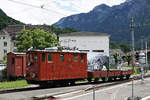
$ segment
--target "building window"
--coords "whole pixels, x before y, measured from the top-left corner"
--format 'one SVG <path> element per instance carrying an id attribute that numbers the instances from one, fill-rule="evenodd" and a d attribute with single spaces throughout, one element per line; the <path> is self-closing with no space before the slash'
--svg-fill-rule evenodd
<path id="1" fill-rule="evenodd" d="M 48 53 L 48 62 L 52 62 L 52 54 L 50 53 Z"/>
<path id="2" fill-rule="evenodd" d="M 4 42 L 4 47 L 8 46 L 7 45 L 7 42 Z"/>
<path id="3" fill-rule="evenodd" d="M 81 62 L 85 61 L 84 60 L 84 54 L 81 54 Z"/>
<path id="4" fill-rule="evenodd" d="M 7 50 L 4 49 L 4 54 L 7 54 Z"/>
<path id="5" fill-rule="evenodd" d="M 104 50 L 93 50 L 93 52 L 104 52 Z"/>
<path id="6" fill-rule="evenodd" d="M 61 54 L 60 57 L 60 61 L 63 62 L 64 62 L 64 54 Z"/>
<path id="7" fill-rule="evenodd" d="M 42 55 L 42 62 L 46 62 L 46 54 L 44 52 Z"/>
<path id="8" fill-rule="evenodd" d="M 78 60 L 78 54 L 74 54 L 74 62 L 77 62 Z"/>
<path id="9" fill-rule="evenodd" d="M 16 42 L 14 42 L 14 46 L 16 47 Z"/>
<path id="10" fill-rule="evenodd" d="M 3 39 L 5 39 L 5 36 L 3 36 Z"/>

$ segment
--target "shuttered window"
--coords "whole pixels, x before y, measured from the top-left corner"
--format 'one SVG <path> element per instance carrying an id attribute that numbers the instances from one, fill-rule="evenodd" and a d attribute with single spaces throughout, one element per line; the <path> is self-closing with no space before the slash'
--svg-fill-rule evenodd
<path id="1" fill-rule="evenodd" d="M 50 53 L 48 53 L 48 62 L 52 62 L 52 54 Z"/>
<path id="2" fill-rule="evenodd" d="M 46 62 L 46 54 L 44 52 L 42 55 L 42 62 Z"/>
<path id="3" fill-rule="evenodd" d="M 60 54 L 60 61 L 63 62 L 64 62 L 64 54 Z"/>
<path id="4" fill-rule="evenodd" d="M 81 62 L 85 61 L 84 60 L 84 54 L 81 54 Z"/>
<path id="5" fill-rule="evenodd" d="M 78 60 L 78 54 L 74 54 L 74 62 L 77 62 Z"/>

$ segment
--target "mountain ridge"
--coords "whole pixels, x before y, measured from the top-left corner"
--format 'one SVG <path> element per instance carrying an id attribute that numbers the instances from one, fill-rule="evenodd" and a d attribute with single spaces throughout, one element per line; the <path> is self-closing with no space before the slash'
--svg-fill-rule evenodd
<path id="1" fill-rule="evenodd" d="M 87 13 L 83 13 L 75 15 L 74 15 L 60 19 L 59 21 L 54 24 L 57 27 L 63 28 L 68 27 L 78 29 L 76 30 L 87 31 L 100 32 L 107 33 L 111 35 L 111 40 L 118 42 L 124 41 L 131 42 L 130 25 L 130 17 L 132 16 L 134 17 L 135 23 L 141 23 L 150 22 L 150 1 L 148 0 L 129 0 L 119 5 L 117 5 L 110 7 L 104 4 L 96 6 L 94 9 Z M 147 34 L 148 30 L 150 31 L 150 29 L 148 29 L 147 31 L 147 27 L 140 29 L 136 27 L 135 30 L 135 39 L 138 40 L 142 37 L 140 36 L 144 36 L 148 35 L 148 37 L 145 39 L 150 39 L 150 35 Z"/>

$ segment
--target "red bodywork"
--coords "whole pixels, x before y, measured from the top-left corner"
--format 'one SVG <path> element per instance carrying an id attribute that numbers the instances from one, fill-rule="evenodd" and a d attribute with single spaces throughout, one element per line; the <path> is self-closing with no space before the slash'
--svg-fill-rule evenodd
<path id="1" fill-rule="evenodd" d="M 24 76 L 26 73 L 26 54 L 24 53 L 13 53 L 11 52 L 7 54 L 7 76 L 10 77 L 24 77 Z"/>
<path id="2" fill-rule="evenodd" d="M 86 53 L 72 52 L 65 52 L 41 51 L 28 51 L 27 54 L 27 74 L 26 79 L 29 80 L 42 81 L 55 80 L 59 80 L 76 79 L 82 79 L 87 78 L 87 55 Z"/>

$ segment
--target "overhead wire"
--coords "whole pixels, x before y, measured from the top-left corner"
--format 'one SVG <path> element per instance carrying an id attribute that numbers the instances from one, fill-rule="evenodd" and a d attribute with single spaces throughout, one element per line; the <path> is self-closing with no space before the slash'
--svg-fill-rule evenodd
<path id="1" fill-rule="evenodd" d="M 26 3 L 14 0 L 7 0 L 11 2 L 20 4 L 33 7 L 36 8 L 42 9 L 45 10 L 50 11 L 56 14 L 66 16 L 68 16 L 64 14 L 51 9 L 44 8 L 44 5 L 39 6 L 35 5 L 33 5 Z"/>

